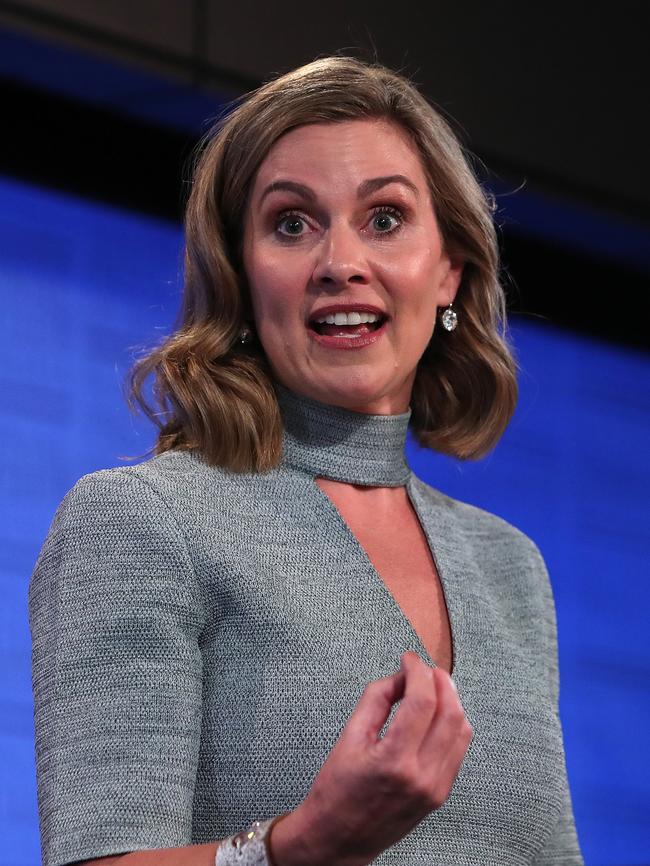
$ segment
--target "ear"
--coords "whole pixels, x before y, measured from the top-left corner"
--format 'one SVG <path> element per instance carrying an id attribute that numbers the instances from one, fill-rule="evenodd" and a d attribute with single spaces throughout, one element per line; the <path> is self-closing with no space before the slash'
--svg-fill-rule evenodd
<path id="1" fill-rule="evenodd" d="M 456 296 L 463 274 L 465 262 L 459 258 L 451 258 L 447 257 L 447 270 L 439 287 L 439 306 L 447 306 L 453 302 Z"/>
<path id="2" fill-rule="evenodd" d="M 238 279 L 240 292 L 241 310 L 244 320 L 252 322 L 254 318 L 248 278 L 241 258 L 234 268 Z"/>

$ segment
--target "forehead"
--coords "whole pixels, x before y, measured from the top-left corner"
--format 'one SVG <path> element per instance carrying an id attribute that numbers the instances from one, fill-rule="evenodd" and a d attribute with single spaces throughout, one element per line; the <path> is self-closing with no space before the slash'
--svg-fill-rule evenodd
<path id="1" fill-rule="evenodd" d="M 254 184 L 254 195 L 259 194 L 266 185 L 282 177 L 303 180 L 313 186 L 322 185 L 333 191 L 348 184 L 355 185 L 366 178 L 405 173 L 421 189 L 426 185 L 424 170 L 418 153 L 405 132 L 398 126 L 385 120 L 361 119 L 349 121 L 308 124 L 289 131 L 276 142 L 259 167 Z"/>

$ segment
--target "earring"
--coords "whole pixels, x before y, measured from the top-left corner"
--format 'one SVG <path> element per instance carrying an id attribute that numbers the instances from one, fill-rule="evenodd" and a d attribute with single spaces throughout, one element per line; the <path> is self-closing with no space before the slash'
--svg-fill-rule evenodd
<path id="1" fill-rule="evenodd" d="M 449 332 L 453 331 L 457 326 L 458 320 L 457 313 L 452 308 L 452 303 L 450 303 L 448 307 L 441 316 L 442 326 Z"/>
<path id="2" fill-rule="evenodd" d="M 239 340 L 240 344 L 248 344 L 252 342 L 253 338 L 253 333 L 249 327 L 245 326 L 240 332 L 239 336 Z"/>

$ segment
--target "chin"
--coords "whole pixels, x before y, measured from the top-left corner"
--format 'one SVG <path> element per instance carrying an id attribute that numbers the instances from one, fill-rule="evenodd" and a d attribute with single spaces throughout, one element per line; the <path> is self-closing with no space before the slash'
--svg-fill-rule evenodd
<path id="1" fill-rule="evenodd" d="M 336 382 L 323 382 L 311 387 L 312 395 L 314 399 L 353 411 L 366 412 L 370 414 L 395 414 L 406 410 L 393 407 L 404 401 L 404 397 L 400 402 L 391 391 L 390 387 L 365 378 L 361 381 L 357 380 L 347 372 L 341 374 Z"/>

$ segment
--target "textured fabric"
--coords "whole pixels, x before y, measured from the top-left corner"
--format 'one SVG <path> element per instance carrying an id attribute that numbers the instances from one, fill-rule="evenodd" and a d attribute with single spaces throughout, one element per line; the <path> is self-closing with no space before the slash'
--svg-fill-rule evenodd
<path id="1" fill-rule="evenodd" d="M 286 431 L 283 464 L 267 474 L 238 474 L 207 466 L 196 453 L 169 452 L 141 464 L 96 472 L 79 480 L 60 505 L 30 581 L 29 609 L 32 634 L 38 800 L 44 865 L 51 866 L 138 849 L 189 845 L 223 838 L 258 820 L 292 809 L 302 801 L 368 683 L 396 671 L 401 653 L 414 649 L 428 664 L 435 664 L 337 509 L 315 482 L 316 475 L 369 484 L 403 482 L 429 542 L 444 589 L 453 638 L 453 676 L 474 736 L 449 799 L 403 839 L 373 861 L 381 866 L 575 866 L 583 864 L 574 825 L 558 709 L 558 675 L 554 602 L 546 568 L 537 546 L 519 530 L 494 515 L 445 495 L 414 477 L 402 459 L 409 414 L 389 419 L 341 410 L 278 389 Z"/>
<path id="2" fill-rule="evenodd" d="M 285 462 L 291 466 L 309 473 L 357 485 L 394 487 L 406 485 L 410 474 L 404 451 L 411 411 L 402 414 L 385 416 L 352 413 L 343 409 L 303 398 L 276 382 L 275 388 L 283 418 L 285 431 L 283 450 Z"/>

